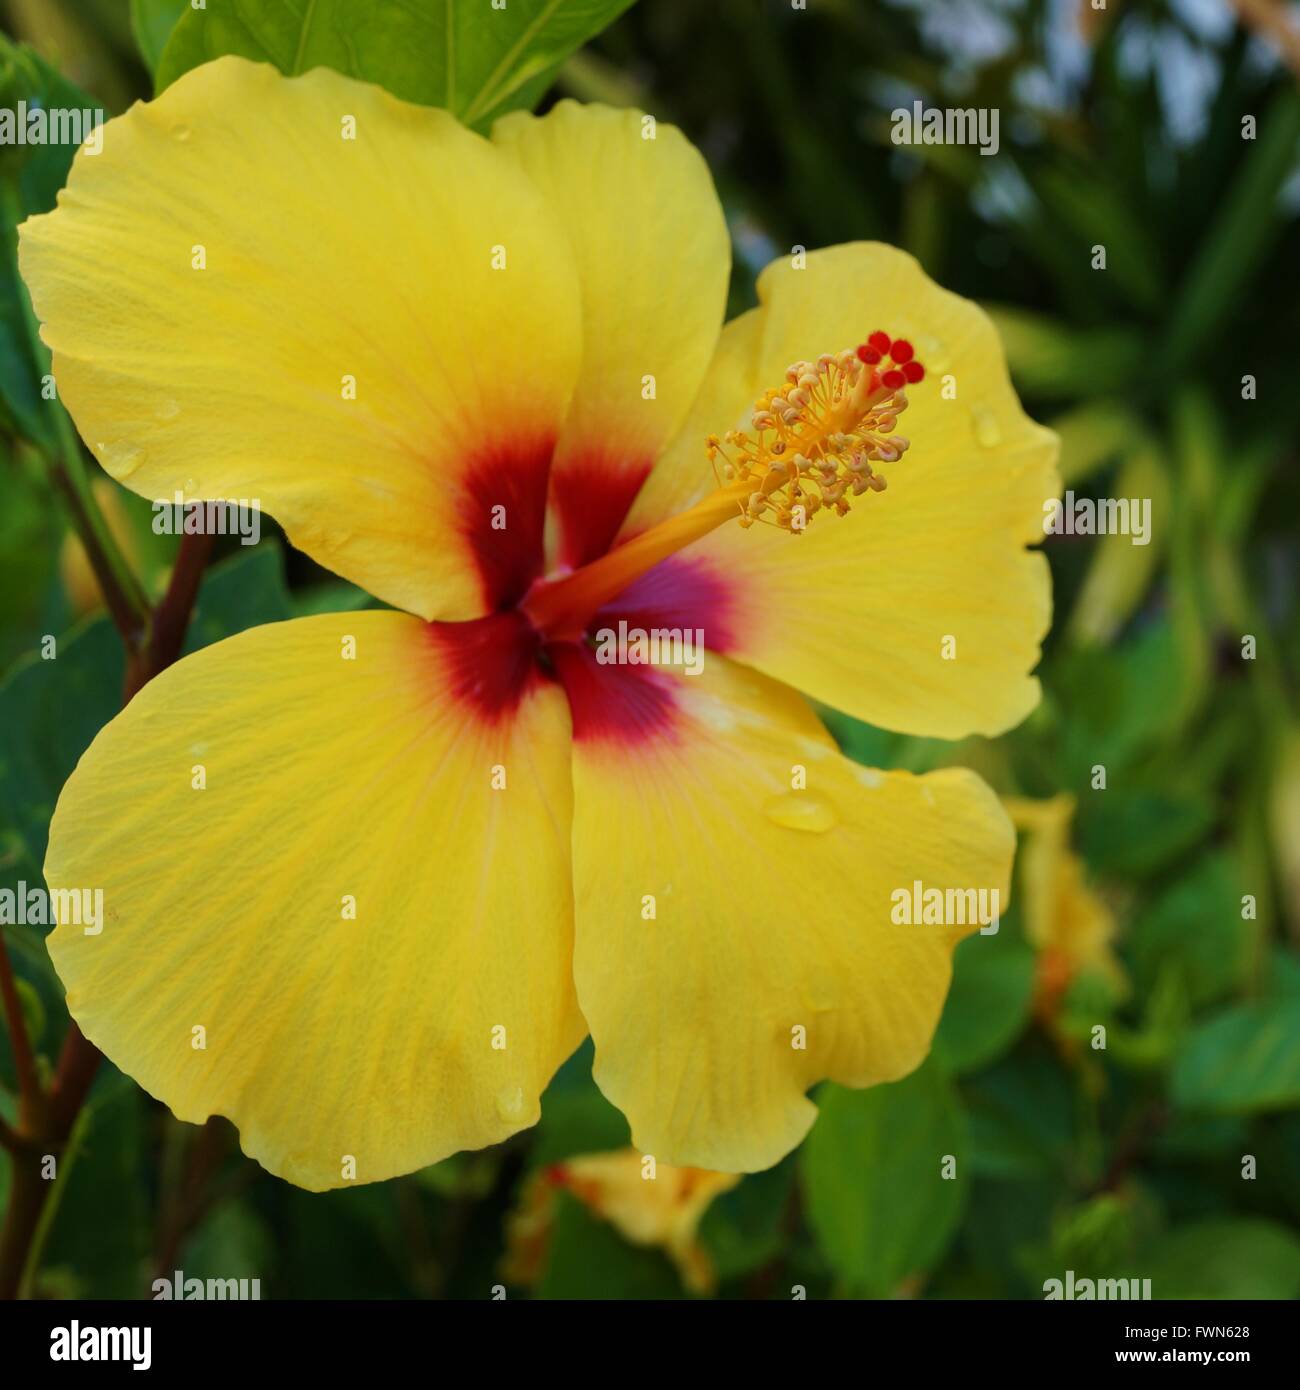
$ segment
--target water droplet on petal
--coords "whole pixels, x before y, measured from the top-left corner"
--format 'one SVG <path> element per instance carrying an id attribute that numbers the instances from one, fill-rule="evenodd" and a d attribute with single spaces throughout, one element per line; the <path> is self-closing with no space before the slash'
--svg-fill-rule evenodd
<path id="1" fill-rule="evenodd" d="M 126 441 L 118 441 L 97 445 L 101 460 L 106 471 L 119 480 L 125 480 L 139 468 L 145 459 L 145 453 L 139 446 Z"/>
<path id="2" fill-rule="evenodd" d="M 161 402 L 158 406 L 156 412 L 158 418 L 163 420 L 175 418 L 180 412 L 180 406 L 178 402 L 172 399 L 168 399 Z"/>
<path id="3" fill-rule="evenodd" d="M 972 428 L 977 442 L 983 447 L 994 447 L 1002 441 L 1001 429 L 996 418 L 990 410 L 980 405 L 971 409 Z"/>
<path id="4" fill-rule="evenodd" d="M 190 138 L 191 131 L 189 127 L 183 123 L 173 126 L 170 133 L 175 140 L 183 142 Z"/>
<path id="5" fill-rule="evenodd" d="M 763 808 L 768 819 L 780 827 L 812 833 L 825 833 L 838 824 L 838 817 L 833 807 L 823 798 L 803 792 L 792 792 L 770 799 Z"/>
<path id="6" fill-rule="evenodd" d="M 914 340 L 918 355 L 923 362 L 929 374 L 941 375 L 947 372 L 950 362 L 947 346 L 938 339 L 928 334 L 918 334 Z"/>
<path id="7" fill-rule="evenodd" d="M 522 1087 L 515 1086 L 502 1091 L 497 1095 L 496 1105 L 499 1116 L 504 1120 L 511 1121 L 522 1119 L 524 1112 L 524 1096 Z"/>

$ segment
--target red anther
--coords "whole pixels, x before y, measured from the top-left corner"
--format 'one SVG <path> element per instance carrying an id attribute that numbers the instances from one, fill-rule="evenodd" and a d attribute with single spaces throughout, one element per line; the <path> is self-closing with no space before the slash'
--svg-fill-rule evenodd
<path id="1" fill-rule="evenodd" d="M 901 365 L 912 359 L 914 355 L 913 346 L 907 340 L 899 339 L 894 341 L 890 350 L 890 356 L 895 363 Z"/>
<path id="2" fill-rule="evenodd" d="M 891 345 L 891 341 L 888 335 L 881 331 L 876 331 L 871 334 L 868 339 L 868 344 L 883 355 L 889 352 Z"/>
<path id="3" fill-rule="evenodd" d="M 881 361 L 881 353 L 873 347 L 867 344 L 860 344 L 856 350 L 856 354 L 859 360 L 868 365 L 873 365 Z"/>
<path id="4" fill-rule="evenodd" d="M 925 375 L 925 370 L 921 362 L 911 360 L 906 362 L 902 370 L 907 382 L 915 384 L 921 381 Z"/>
<path id="5" fill-rule="evenodd" d="M 897 389 L 904 386 L 906 379 L 903 371 L 896 369 L 892 369 L 885 372 L 881 379 L 884 386 L 891 389 Z"/>
<path id="6" fill-rule="evenodd" d="M 544 1168 L 544 1180 L 554 1186 L 566 1186 L 568 1179 L 568 1175 L 563 1163 L 554 1163 Z"/>

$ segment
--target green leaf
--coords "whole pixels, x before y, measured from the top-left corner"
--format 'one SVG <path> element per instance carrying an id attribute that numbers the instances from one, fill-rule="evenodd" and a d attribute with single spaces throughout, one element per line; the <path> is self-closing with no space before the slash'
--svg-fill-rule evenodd
<path id="1" fill-rule="evenodd" d="M 150 1225 L 150 1196 L 147 1182 L 148 1098 L 130 1081 L 105 1063 L 88 1106 L 81 1113 L 72 1143 L 58 1156 L 58 1184 L 50 1199 L 57 1208 L 33 1291 L 39 1293 L 48 1279 L 59 1286 L 61 1269 L 70 1272 L 69 1296 L 137 1300 L 149 1295 L 148 1249 Z"/>
<path id="2" fill-rule="evenodd" d="M 1208 1299 L 1259 1299 L 1288 1300 L 1300 1296 L 1300 1239 L 1283 1227 L 1265 1219 L 1211 1219 L 1170 1232 L 1149 1246 L 1138 1259 L 1140 1277 L 1150 1278 L 1152 1298 L 1167 1300 Z"/>
<path id="3" fill-rule="evenodd" d="M 0 511 L 0 671 L 5 670 L 30 647 L 33 633 L 56 631 L 67 625 L 64 589 L 55 582 L 64 525 L 48 485 L 35 466 L 24 466 L 24 461 L 10 455 L 0 443 L 0 475 L 3 479 L 4 504 Z M 26 462 L 35 465 L 35 457 L 28 454 Z"/>
<path id="4" fill-rule="evenodd" d="M 34 654 L 18 665 L 0 686 L 0 816 L 14 826 L 34 864 L 43 863 L 48 825 L 60 790 L 97 731 L 120 710 L 125 664 L 120 638 L 108 620 L 98 616 L 79 626 L 70 635 L 58 639 L 51 660 Z"/>
<path id="5" fill-rule="evenodd" d="M 791 1156 L 771 1168 L 745 1177 L 739 1185 L 715 1198 L 705 1213 L 699 1228 L 699 1239 L 709 1254 L 719 1281 L 726 1281 L 746 1274 L 780 1254 L 782 1228 L 795 1175 L 795 1161 Z"/>
<path id="6" fill-rule="evenodd" d="M 265 544 L 245 549 L 214 566 L 205 578 L 189 628 L 184 650 L 187 654 L 249 628 L 288 619 L 293 613 L 284 578 L 283 557 L 277 544 Z"/>
<path id="7" fill-rule="evenodd" d="M 461 1152 L 411 1174 L 412 1180 L 424 1189 L 446 1199 L 468 1198 L 481 1201 L 490 1194 L 495 1183 L 499 1164 L 491 1150 L 484 1152 Z"/>
<path id="8" fill-rule="evenodd" d="M 1072 397 L 1094 395 L 1123 387 L 1140 365 L 1146 350 L 1141 334 L 1122 326 L 1082 329 L 1065 324 L 1055 318 L 1014 306 L 986 303 L 982 306 L 989 313 L 1002 340 L 1009 366 L 1018 388 L 1028 395 Z"/>
<path id="9" fill-rule="evenodd" d="M 206 1216 L 201 1225 L 186 1241 L 179 1260 L 186 1279 L 263 1279 L 273 1253 L 273 1239 L 262 1218 L 243 1202 L 227 1200 Z"/>
<path id="10" fill-rule="evenodd" d="M 52 924 L 12 922 L 0 925 L 20 990 L 25 985 L 35 991 L 37 1008 L 29 1018 L 29 1035 L 38 1053 L 49 1043 L 53 1044 L 61 1032 L 65 1015 L 63 987 L 56 974 L 45 946 L 45 937 Z M 4 826 L 0 817 L 0 890 L 13 894 L 15 908 L 20 895 L 27 897 L 33 889 L 42 890 L 45 886 L 41 869 L 28 855 L 24 844 L 16 832 Z M 0 1080 L 11 1085 L 16 1081 L 7 1029 L 0 1025 Z M 47 1028 L 51 1030 L 48 1040 L 44 1034 Z"/>
<path id="11" fill-rule="evenodd" d="M 1067 1171 L 1080 1145 L 1071 1093 L 1063 1084 L 1056 1063 L 1039 1048 L 1026 1043 L 1010 1055 L 962 1084 L 962 1100 L 970 1137 L 970 1167 L 976 1177 L 1024 1179 L 1030 1177 L 1056 1178 Z"/>
<path id="12" fill-rule="evenodd" d="M 936 1036 L 935 1052 L 950 1072 L 960 1074 L 984 1067 L 1008 1049 L 1024 1027 L 1030 1007 L 1034 972 L 1034 954 L 1017 931 L 1008 925 L 1010 919 L 1004 916 L 998 933 L 989 936 L 973 935 L 960 942 L 954 957 L 953 981 Z"/>
<path id="13" fill-rule="evenodd" d="M 820 1115 L 801 1153 L 801 1169 L 810 1225 L 827 1260 L 852 1287 L 875 1297 L 889 1297 L 905 1277 L 927 1270 L 944 1253 L 960 1218 L 966 1190 L 964 1125 L 951 1088 L 941 1068 L 931 1061 L 901 1081 L 860 1091 L 827 1084 L 818 1095 Z M 944 1179 L 941 1168 L 949 1154 L 957 1159 L 956 1176 Z"/>
<path id="14" fill-rule="evenodd" d="M 1199 668 L 1184 661 L 1177 624 L 1160 619 L 1114 648 L 1071 648 L 1060 654 L 1053 672 L 1052 687 L 1066 693 L 1070 707 L 1063 754 L 1067 785 L 1090 785 L 1094 765 L 1105 764 L 1112 787 L 1117 791 L 1125 780 L 1117 775 L 1146 751 L 1170 742 L 1199 697 Z M 1097 796 L 1104 800 L 1114 793 L 1109 790 Z"/>
<path id="15" fill-rule="evenodd" d="M 1170 888 L 1136 920 L 1128 934 L 1128 950 L 1138 976 L 1139 994 L 1148 994 L 1158 972 L 1172 964 L 1181 974 L 1190 1000 L 1196 1006 L 1214 1002 L 1235 991 L 1242 982 L 1249 956 L 1250 939 L 1242 919 L 1241 885 L 1233 862 L 1221 852 L 1214 852 Z"/>
<path id="16" fill-rule="evenodd" d="M 1119 303 L 1131 302 L 1148 312 L 1160 308 L 1165 296 L 1158 238 L 1151 234 L 1122 192 L 1101 178 L 1077 168 L 1052 167 L 1039 170 L 1034 188 L 1059 224 L 1063 225 L 1081 264 L 1088 264 L 1092 246 L 1104 245 L 1107 257 L 1098 292 L 1110 291 Z"/>
<path id="17" fill-rule="evenodd" d="M 321 65 L 381 86 L 407 101 L 449 109 L 467 124 L 484 130 L 503 112 L 534 105 L 562 62 L 630 6 L 633 0 L 513 0 L 502 10 L 462 0 L 372 0 L 362 7 L 353 0 L 230 0 L 183 16 L 166 46 L 156 74 L 157 91 L 163 90 L 187 70 L 227 53 L 270 62 L 290 76 Z"/>
<path id="18" fill-rule="evenodd" d="M 275 1263 L 262 1285 L 263 1296 L 274 1295 L 275 1280 L 301 1298 L 329 1298 L 331 1290 L 347 1287 L 363 1290 L 370 1299 L 409 1297 L 411 1291 L 404 1272 L 409 1262 L 410 1218 L 403 1219 L 393 1184 L 378 1183 L 315 1194 L 280 1184 L 279 1218 L 272 1247 Z"/>
<path id="19" fill-rule="evenodd" d="M 554 1221 L 545 1264 L 534 1293 L 540 1299 L 675 1299 L 684 1296 L 681 1284 L 671 1263 L 660 1250 L 630 1245 L 609 1225 L 565 1191 L 557 1193 Z"/>
<path id="20" fill-rule="evenodd" d="M 151 73 L 156 71 L 167 43 L 177 23 L 186 12 L 191 11 L 190 0 L 131 0 L 131 25 L 142 57 Z"/>
<path id="21" fill-rule="evenodd" d="M 1079 843 L 1086 859 L 1095 870 L 1107 874 L 1141 876 L 1153 873 L 1199 842 L 1209 831 L 1215 820 L 1215 809 L 1209 796 L 1169 794 L 1155 791 L 1100 790 L 1081 803 L 1079 822 Z"/>
<path id="22" fill-rule="evenodd" d="M 330 613 L 355 611 L 383 607 L 380 602 L 364 590 L 344 580 L 331 580 L 294 592 L 291 597 L 294 616 L 299 617 Z"/>
<path id="23" fill-rule="evenodd" d="M 1089 400 L 1050 420 L 1049 424 L 1060 440 L 1060 470 L 1065 487 L 1075 487 L 1122 453 L 1126 453 L 1144 434 L 1141 422 L 1134 412 L 1119 403 L 1104 399 L 1095 401 Z"/>
<path id="24" fill-rule="evenodd" d="M 43 1037 L 47 1019 L 47 1015 L 44 1003 L 38 991 L 25 979 L 19 977 L 14 980 L 15 993 L 18 999 L 26 1035 L 35 1048 Z"/>
<path id="25" fill-rule="evenodd" d="M 1145 595 L 1163 552 L 1170 482 L 1158 450 L 1145 443 L 1131 453 L 1117 475 L 1110 496 L 1146 506 L 1147 531 L 1145 543 L 1138 544 L 1137 535 L 1114 532 L 1097 537 L 1093 559 L 1069 619 L 1068 636 L 1079 644 L 1110 642 L 1129 619 Z"/>
<path id="26" fill-rule="evenodd" d="M 1300 96 L 1290 84 L 1284 86 L 1259 121 L 1257 140 L 1241 142 L 1240 171 L 1222 199 L 1212 228 L 1200 239 L 1197 256 L 1182 281 L 1159 360 L 1165 373 L 1174 380 L 1202 349 L 1211 346 L 1216 331 L 1265 260 L 1271 242 L 1281 233 L 1283 216 L 1278 194 L 1294 170 L 1296 145 L 1300 138 Z"/>
<path id="27" fill-rule="evenodd" d="M 29 216 L 50 211 L 71 167 L 76 145 L 51 143 L 0 146 L 0 423 L 10 416 L 21 436 L 52 450 L 55 444 L 57 402 L 42 399 L 42 378 L 49 373 L 49 354 L 36 336 L 36 323 L 27 290 L 19 275 L 17 263 L 17 227 Z M 95 110 L 98 104 L 41 59 L 32 49 L 14 44 L 0 33 L 0 106 L 14 110 L 24 101 L 28 108 Z"/>
<path id="28" fill-rule="evenodd" d="M 1300 998 L 1283 996 L 1263 1002 L 1239 1006 L 1198 1025 L 1191 1033 L 1175 1061 L 1172 1077 L 1172 1098 L 1181 1108 L 1236 1114 L 1278 1109 L 1300 1104 Z"/>
<path id="29" fill-rule="evenodd" d="M 1284 947 L 1274 946 L 1268 950 L 1267 964 L 1263 974 L 1265 981 L 1265 993 L 1270 997 L 1289 997 L 1300 999 L 1300 955 Z"/>
<path id="30" fill-rule="evenodd" d="M 574 1156 L 625 1148 L 631 1143 L 627 1119 L 604 1097 L 588 1074 L 581 1084 L 561 1087 L 553 1083 L 542 1097 L 542 1113 L 534 1133 L 534 1140 L 529 1156 L 529 1168 L 543 1167 Z"/>
<path id="31" fill-rule="evenodd" d="M 106 618 L 95 617 L 58 640 L 52 660 L 31 653 L 0 685 L 0 819 L 14 826 L 33 863 L 43 863 L 48 825 L 60 790 L 93 737 L 121 708 L 125 664 L 119 636 Z M 205 579 L 185 643 L 186 654 L 246 628 L 291 617 L 279 547 L 267 544 L 232 557 L 215 566 Z"/>
<path id="32" fill-rule="evenodd" d="M 1158 1227 L 1159 1213 L 1150 1197 L 1137 1187 L 1130 1185 L 1120 1192 L 1103 1192 L 1053 1212 L 1047 1258 L 1050 1271 L 1074 1270 L 1076 1278 L 1121 1277 L 1136 1255 L 1136 1247 Z"/>
<path id="33" fill-rule="evenodd" d="M 1041 1279 L 1035 1280 L 1039 1261 L 1034 1257 L 1046 1248 L 1057 1191 L 1050 1180 L 1025 1173 L 1007 1181 L 975 1176 L 960 1237 L 960 1247 L 972 1271 L 976 1285 L 969 1296 L 997 1298 L 1042 1297 Z M 951 1296 L 937 1287 L 936 1297 Z M 945 1261 L 945 1272 L 952 1268 L 954 1261 Z"/>

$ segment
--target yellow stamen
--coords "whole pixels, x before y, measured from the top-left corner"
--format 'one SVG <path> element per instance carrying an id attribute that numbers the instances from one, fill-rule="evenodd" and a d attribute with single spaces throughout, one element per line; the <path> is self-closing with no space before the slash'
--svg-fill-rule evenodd
<path id="1" fill-rule="evenodd" d="M 521 606 L 538 631 L 554 639 L 577 639 L 594 613 L 657 564 L 733 518 L 744 528 L 761 519 L 798 534 L 819 510 L 848 514 L 851 497 L 885 490 L 885 480 L 870 464 L 897 461 L 910 445 L 908 439 L 890 433 L 908 403 L 902 387 L 884 387 L 880 374 L 848 350 L 788 367 L 785 385 L 769 390 L 755 404 L 752 435 L 734 430 L 705 440 L 706 455 L 716 468 L 720 458 L 723 476 L 717 490 L 687 510 L 639 534 L 571 574 L 537 584 Z"/>
<path id="2" fill-rule="evenodd" d="M 740 520 L 743 527 L 763 519 L 795 533 L 802 531 L 817 512 L 830 509 L 843 516 L 850 510 L 850 498 L 885 490 L 886 480 L 871 469 L 872 462 L 894 462 L 910 447 L 907 438 L 891 433 L 907 403 L 903 389 L 883 386 L 880 375 L 848 349 L 836 355 L 824 354 L 816 363 L 798 362 L 788 367 L 785 385 L 770 390 L 756 402 L 751 422 L 755 435 L 738 430 L 707 440 L 709 460 L 722 459 L 724 480 L 747 480 L 752 492 Z"/>

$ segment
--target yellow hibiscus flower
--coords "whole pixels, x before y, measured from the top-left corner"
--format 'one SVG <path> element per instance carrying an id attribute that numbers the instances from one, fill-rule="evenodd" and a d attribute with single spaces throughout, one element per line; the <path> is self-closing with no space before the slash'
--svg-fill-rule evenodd
<path id="1" fill-rule="evenodd" d="M 229 1115 L 247 1152 L 273 1172 L 312 1190 L 389 1177 L 504 1138 L 535 1122 L 547 1079 L 590 1031 L 598 1085 L 630 1119 L 634 1144 L 664 1163 L 734 1172 L 768 1167 L 802 1140 L 816 1113 L 805 1092 L 822 1077 L 862 1087 L 904 1076 L 926 1056 L 963 928 L 892 925 L 891 890 L 909 884 L 1006 890 L 1014 834 L 995 796 L 970 772 L 876 773 L 845 760 L 792 684 L 847 713 L 892 729 L 953 738 L 1013 726 L 1039 698 L 1032 672 L 1051 609 L 1046 561 L 1029 551 L 1055 483 L 1053 437 L 1023 416 L 988 319 L 887 246 L 850 244 L 772 264 L 759 279 L 760 305 L 720 330 L 729 273 L 727 229 L 704 163 L 680 132 L 635 113 L 563 102 L 545 117 L 507 116 L 490 139 L 324 69 L 289 80 L 267 67 L 224 57 L 106 125 L 99 156 L 79 155 L 56 211 L 24 224 L 20 254 L 64 401 L 105 469 L 145 497 L 257 499 L 303 551 L 399 610 L 321 616 L 253 629 L 183 660 L 147 685 L 93 743 L 58 800 L 45 864 L 49 885 L 102 887 L 106 922 L 97 936 L 64 923 L 49 940 L 73 1015 L 92 1042 L 185 1121 Z M 642 630 L 701 629 L 704 672 L 600 661 L 590 638 L 622 620 Z M 893 431 L 906 404 L 912 452 Z"/>
<path id="2" fill-rule="evenodd" d="M 524 1186 L 518 1206 L 507 1222 L 507 1251 L 502 1273 L 510 1283 L 531 1284 L 539 1279 L 547 1260 L 555 1217 L 555 1197 L 561 1189 L 569 1192 L 632 1244 L 661 1249 L 674 1264 L 686 1289 L 701 1294 L 713 1292 L 717 1280 L 710 1256 L 698 1238 L 699 1225 L 713 1200 L 739 1183 L 738 1175 L 658 1164 L 648 1169 L 646 1158 L 631 1148 L 572 1157 L 534 1174 Z"/>
<path id="3" fill-rule="evenodd" d="M 1022 836 L 1019 878 L 1024 897 L 1025 935 L 1038 953 L 1035 990 L 1035 1010 L 1045 1020 L 1055 1019 L 1067 989 L 1081 974 L 1090 973 L 1104 980 L 1119 998 L 1127 989 L 1126 976 L 1112 949 L 1118 926 L 1110 908 L 1086 882 L 1084 861 L 1070 849 L 1070 833 L 1076 807 L 1075 797 L 1064 793 L 1042 800 L 1019 797 L 1004 798 L 1004 806 Z"/>

